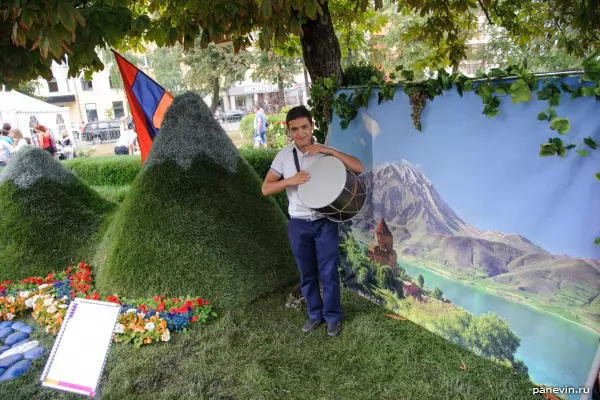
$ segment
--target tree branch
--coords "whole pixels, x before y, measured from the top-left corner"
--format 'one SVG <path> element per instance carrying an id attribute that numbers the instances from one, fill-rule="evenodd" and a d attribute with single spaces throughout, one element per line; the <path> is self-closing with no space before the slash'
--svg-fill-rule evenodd
<path id="1" fill-rule="evenodd" d="M 478 0 L 478 2 L 484 12 L 486 17 L 489 22 L 489 24 L 493 25 L 493 23 L 491 19 L 488 11 L 484 5 L 483 4 L 481 0 Z"/>

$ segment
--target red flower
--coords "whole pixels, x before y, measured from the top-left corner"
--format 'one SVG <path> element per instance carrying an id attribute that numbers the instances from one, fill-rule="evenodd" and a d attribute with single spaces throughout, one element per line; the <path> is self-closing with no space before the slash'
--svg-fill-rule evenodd
<path id="1" fill-rule="evenodd" d="M 45 283 L 52 283 L 52 282 L 54 275 L 55 274 L 52 273 L 48 274 L 48 275 L 45 280 Z"/>
<path id="2" fill-rule="evenodd" d="M 176 298 L 171 298 L 171 302 L 175 304 L 176 304 L 182 301 L 180 300 L 182 299 Z"/>
<path id="3" fill-rule="evenodd" d="M 194 316 L 191 320 L 191 322 L 197 322 L 198 321 L 198 317 L 196 316 Z"/>
<path id="4" fill-rule="evenodd" d="M 196 300 L 196 304 L 201 307 L 201 306 L 210 304 L 211 303 L 199 297 Z"/>
<path id="5" fill-rule="evenodd" d="M 156 302 L 160 302 L 166 297 L 164 296 L 160 296 L 156 295 L 158 296 L 154 296 L 154 301 Z"/>
<path id="6" fill-rule="evenodd" d="M 144 304 L 142 304 L 138 306 L 138 308 L 141 312 L 146 313 L 148 312 L 148 307 Z"/>
<path id="7" fill-rule="evenodd" d="M 161 301 L 162 302 L 158 303 L 158 306 L 157 307 L 159 312 L 163 312 L 165 307 L 165 303 Z"/>
<path id="8" fill-rule="evenodd" d="M 72 272 L 73 269 L 72 266 L 69 266 L 65 271 L 66 274 L 70 274 L 68 273 Z"/>
<path id="9" fill-rule="evenodd" d="M 109 296 L 108 296 L 106 300 L 109 302 L 120 304 L 120 301 L 118 297 L 116 296 L 111 296 L 113 295 Z"/>
<path id="10" fill-rule="evenodd" d="M 71 297 L 74 298 L 76 297 L 76 293 L 75 290 L 72 290 L 71 293 Z"/>

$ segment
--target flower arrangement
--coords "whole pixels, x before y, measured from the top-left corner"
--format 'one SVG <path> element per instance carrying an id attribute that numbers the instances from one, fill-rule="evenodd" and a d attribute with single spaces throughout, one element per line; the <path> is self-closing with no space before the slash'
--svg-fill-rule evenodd
<path id="1" fill-rule="evenodd" d="M 148 344 L 169 341 L 171 332 L 185 331 L 191 323 L 206 323 L 209 317 L 217 317 L 209 302 L 199 297 L 169 298 L 165 296 L 155 296 L 151 299 L 142 299 L 130 300 L 116 294 L 110 295 L 103 299 L 93 286 L 91 268 L 88 264 L 81 262 L 75 267 L 70 266 L 59 274 L 51 273 L 46 278 L 36 277 L 29 277 L 17 283 L 6 281 L 0 284 L 0 320 L 11 320 L 28 309 L 32 309 L 32 315 L 40 325 L 44 326 L 47 333 L 56 335 L 60 329 L 70 302 L 77 297 L 112 302 L 122 306 L 113 337 L 115 342 L 132 343 L 137 347 Z"/>

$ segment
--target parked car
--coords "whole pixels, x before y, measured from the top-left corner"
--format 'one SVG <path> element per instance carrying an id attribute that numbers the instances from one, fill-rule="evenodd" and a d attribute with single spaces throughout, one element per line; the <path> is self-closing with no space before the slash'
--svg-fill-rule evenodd
<path id="1" fill-rule="evenodd" d="M 92 142 L 94 144 L 100 144 L 104 142 L 109 142 L 118 140 L 120 133 L 120 126 L 121 122 L 117 118 L 112 120 L 108 120 L 94 121 L 86 123 L 84 125 L 81 132 L 81 139 L 88 142 Z M 127 117 L 127 122 L 128 124 L 132 122 L 132 117 Z"/>
<path id="2" fill-rule="evenodd" d="M 219 123 L 231 123 L 240 122 L 240 121 L 244 116 L 248 114 L 248 112 L 247 111 L 239 110 L 232 110 L 224 113 L 216 117 Z"/>

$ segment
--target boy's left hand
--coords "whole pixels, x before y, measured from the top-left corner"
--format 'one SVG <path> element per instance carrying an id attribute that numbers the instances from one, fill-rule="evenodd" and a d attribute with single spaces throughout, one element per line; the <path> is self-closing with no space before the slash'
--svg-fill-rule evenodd
<path id="1" fill-rule="evenodd" d="M 330 148 L 321 144 L 316 143 L 316 144 L 311 145 L 306 151 L 306 155 L 313 155 L 317 153 L 323 153 L 321 154 L 331 155 L 333 150 L 333 149 Z"/>

